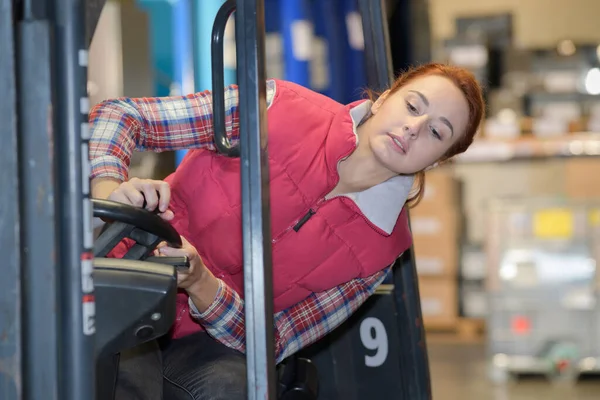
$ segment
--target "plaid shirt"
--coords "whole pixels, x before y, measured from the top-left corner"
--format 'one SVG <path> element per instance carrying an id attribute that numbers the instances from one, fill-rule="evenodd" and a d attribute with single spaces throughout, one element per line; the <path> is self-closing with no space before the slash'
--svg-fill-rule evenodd
<path id="1" fill-rule="evenodd" d="M 197 148 L 216 149 L 213 142 L 212 99 L 209 91 L 184 96 L 156 98 L 123 98 L 106 101 L 94 107 L 90 115 L 91 127 L 90 153 L 91 161 L 91 177 L 109 177 L 122 181 L 128 180 L 127 171 L 134 150 L 155 152 Z M 383 281 L 390 269 L 386 269 L 364 279 L 356 279 L 320 293 L 314 293 L 302 301 L 274 315 L 276 355 L 277 362 L 316 341 L 337 327 L 359 308 Z M 244 302 L 234 290 L 220 280 L 220 287 L 212 305 L 201 314 L 190 300 L 191 314 L 199 321 L 209 334 L 224 344 L 241 352 L 245 350 Z M 238 90 L 234 84 L 225 89 L 226 131 L 233 144 L 239 140 Z M 276 89 L 275 81 L 269 80 L 267 84 L 267 105 L 271 105 Z"/>

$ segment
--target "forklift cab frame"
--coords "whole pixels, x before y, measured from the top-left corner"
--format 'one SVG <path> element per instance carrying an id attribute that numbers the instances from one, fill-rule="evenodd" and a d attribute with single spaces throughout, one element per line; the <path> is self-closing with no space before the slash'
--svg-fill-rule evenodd
<path id="1" fill-rule="evenodd" d="M 0 283 L 0 309 L 4 311 L 0 323 L 0 397 L 7 400 L 40 399 L 78 400 L 95 398 L 96 308 L 93 269 L 92 201 L 90 197 L 88 147 L 87 49 L 103 5 L 103 0 L 0 0 L 0 91 L 4 97 L 0 107 L 4 144 L 0 161 L 0 247 L 6 258 Z M 276 391 L 272 324 L 273 318 L 269 221 L 268 183 L 265 94 L 265 45 L 264 0 L 236 0 L 235 7 L 237 58 L 240 98 L 240 147 L 243 212 L 243 244 L 245 284 L 249 399 L 274 399 Z M 412 248 L 402 255 L 394 268 L 400 348 L 396 349 L 401 365 L 403 388 L 398 399 L 431 399 L 430 380 L 414 258 Z M 392 78 L 384 0 L 358 0 L 363 23 L 369 87 L 376 90 L 388 87 Z"/>

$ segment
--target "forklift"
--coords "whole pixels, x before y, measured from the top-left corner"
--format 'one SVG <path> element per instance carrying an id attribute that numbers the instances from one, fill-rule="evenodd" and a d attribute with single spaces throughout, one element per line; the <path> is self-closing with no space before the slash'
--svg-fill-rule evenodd
<path id="1" fill-rule="evenodd" d="M 174 323 L 177 267 L 185 267 L 185 260 L 159 260 L 150 257 L 155 246 L 163 240 L 176 247 L 181 245 L 180 236 L 171 226 L 149 211 L 90 197 L 88 145 L 89 141 L 87 82 L 88 49 L 104 0 L 0 0 L 0 115 L 3 143 L 0 163 L 0 248 L 4 258 L 0 283 L 0 398 L 4 400 L 110 400 L 114 394 L 119 352 L 165 335 Z M 412 247 L 397 260 L 385 302 L 376 295 L 335 332 L 276 366 L 274 362 L 271 246 L 268 190 L 268 143 L 266 139 L 264 0 L 227 0 L 218 15 L 213 28 L 213 92 L 215 96 L 215 138 L 219 151 L 229 156 L 241 158 L 241 171 L 248 399 L 333 399 L 335 387 L 341 385 L 356 398 L 388 398 L 420 400 L 431 399 L 430 376 L 413 251 Z M 369 88 L 384 90 L 393 78 L 384 0 L 358 0 L 364 34 Z M 240 116 L 240 145 L 233 148 L 224 134 L 222 99 L 222 59 L 225 22 L 235 10 Z M 343 362 L 334 358 L 345 355 L 367 320 L 372 324 L 365 329 L 371 333 L 383 325 L 387 340 L 385 363 L 351 366 L 354 371 L 339 369 Z M 122 260 L 104 257 L 122 238 L 132 238 L 136 243 Z M 111 221 L 98 238 L 93 238 L 93 217 Z M 349 378 L 345 373 L 385 380 L 394 386 L 388 387 L 376 381 Z"/>

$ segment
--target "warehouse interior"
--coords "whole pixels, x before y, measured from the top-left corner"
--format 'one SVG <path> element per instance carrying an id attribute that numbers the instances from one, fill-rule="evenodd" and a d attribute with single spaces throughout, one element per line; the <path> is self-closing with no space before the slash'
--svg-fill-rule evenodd
<path id="1" fill-rule="evenodd" d="M 436 61 L 469 67 L 486 89 L 487 117 L 471 149 L 456 159 L 426 173 L 425 197 L 410 213 L 434 399 L 450 400 L 469 399 L 519 400 L 546 399 L 597 399 L 600 388 L 600 319 L 598 263 L 600 259 L 600 33 L 600 2 L 593 0 L 486 0 L 401 0 L 386 2 L 394 69 L 398 72 L 414 63 Z M 178 72 L 168 64 L 177 48 L 171 43 L 161 43 L 160 32 L 172 29 L 161 22 L 178 1 L 107 0 L 90 46 L 88 88 L 91 106 L 109 98 L 175 95 L 210 89 L 210 83 L 184 63 Z M 310 76 L 297 79 L 312 87 L 327 87 L 334 70 L 327 60 L 327 51 L 316 20 L 308 12 L 305 25 L 298 25 L 298 38 Z M 286 44 L 278 26 L 285 23 L 275 12 L 267 21 L 266 57 L 268 77 L 291 80 L 281 51 Z M 180 156 L 175 153 L 136 153 L 130 175 L 159 179 L 172 172 Z M 360 53 L 360 40 L 356 39 L 357 20 L 348 12 L 337 21 L 345 27 L 349 46 Z M 350 89 L 340 95 L 339 102 L 352 101 L 364 84 L 349 75 L 345 83 Z M 341 1 L 322 1 L 341 14 L 346 12 Z M 235 45 L 230 35 L 229 52 Z"/>

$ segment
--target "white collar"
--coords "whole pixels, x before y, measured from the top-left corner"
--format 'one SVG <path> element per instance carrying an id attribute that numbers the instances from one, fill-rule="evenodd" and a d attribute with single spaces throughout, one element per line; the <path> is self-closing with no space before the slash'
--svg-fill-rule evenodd
<path id="1" fill-rule="evenodd" d="M 388 234 L 391 234 L 412 188 L 414 180 L 414 175 L 399 175 L 363 191 L 344 194 L 347 197 L 354 201 L 367 219 L 376 226 Z M 357 126 L 368 113 L 372 104 L 371 101 L 365 101 L 350 110 L 350 115 L 353 122 L 353 130 L 358 144 Z"/>

